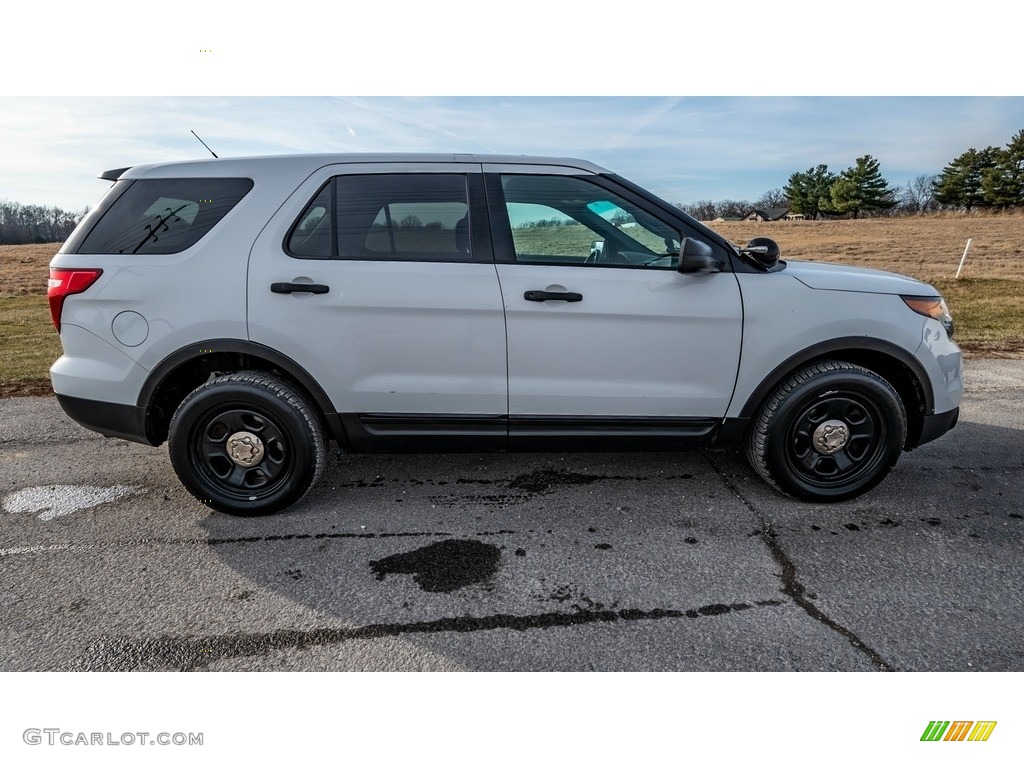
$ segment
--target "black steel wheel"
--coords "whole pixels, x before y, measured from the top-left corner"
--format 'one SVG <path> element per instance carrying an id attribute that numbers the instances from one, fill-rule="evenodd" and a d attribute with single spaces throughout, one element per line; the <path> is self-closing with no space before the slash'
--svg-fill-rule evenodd
<path id="1" fill-rule="evenodd" d="M 890 471 L 898 459 L 906 439 L 907 421 L 903 404 L 894 388 L 884 378 L 862 367 L 839 361 L 823 361 L 803 368 L 781 384 L 766 401 L 752 424 L 747 443 L 747 456 L 753 468 L 767 481 L 781 491 L 805 500 L 837 501 L 858 496 L 878 484 Z"/>
<path id="2" fill-rule="evenodd" d="M 210 507 L 229 514 L 251 516 L 277 512 L 297 502 L 317 480 L 323 468 L 325 452 L 323 430 L 315 410 L 289 384 L 273 376 L 259 372 L 244 372 L 217 377 L 194 390 L 178 407 L 169 427 L 169 445 L 171 462 L 180 480 L 195 497 Z"/>

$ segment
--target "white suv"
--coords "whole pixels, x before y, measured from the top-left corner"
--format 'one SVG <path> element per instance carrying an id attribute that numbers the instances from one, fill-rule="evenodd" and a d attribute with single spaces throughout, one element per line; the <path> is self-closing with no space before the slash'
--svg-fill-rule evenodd
<path id="1" fill-rule="evenodd" d="M 946 306 L 934 288 L 903 276 L 840 266 L 779 261 L 777 245 L 765 239 L 741 248 L 628 181 L 585 161 L 533 157 L 453 155 L 312 155 L 194 161 L 134 167 L 101 174 L 115 184 L 52 259 L 49 298 L 65 353 L 51 368 L 52 385 L 66 414 L 94 431 L 156 446 L 168 439 L 172 464 L 182 482 L 202 503 L 232 514 L 272 513 L 298 501 L 321 474 L 328 438 L 351 452 L 671 449 L 705 445 L 743 445 L 755 471 L 776 488 L 804 500 L 850 499 L 879 483 L 903 452 L 942 435 L 955 424 L 962 392 L 961 359 Z"/>

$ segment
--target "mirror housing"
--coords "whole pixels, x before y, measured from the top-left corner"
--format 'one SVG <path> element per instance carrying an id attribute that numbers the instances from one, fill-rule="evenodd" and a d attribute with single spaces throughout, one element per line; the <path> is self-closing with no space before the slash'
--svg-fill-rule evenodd
<path id="1" fill-rule="evenodd" d="M 751 257 L 761 266 L 766 269 L 771 269 L 777 265 L 780 259 L 781 252 L 777 243 L 773 240 L 763 237 L 758 237 L 749 241 L 746 247 L 741 249 L 743 253 Z"/>
<path id="2" fill-rule="evenodd" d="M 706 243 L 688 237 L 683 239 L 680 248 L 679 260 L 677 271 L 683 274 L 702 274 L 721 271 L 723 267 L 722 262 L 714 256 L 713 249 Z"/>

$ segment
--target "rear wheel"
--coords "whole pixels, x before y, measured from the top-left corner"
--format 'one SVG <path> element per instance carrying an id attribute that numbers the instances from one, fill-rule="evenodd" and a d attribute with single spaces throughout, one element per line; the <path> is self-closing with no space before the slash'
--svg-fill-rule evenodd
<path id="1" fill-rule="evenodd" d="M 839 361 L 824 361 L 805 367 L 781 384 L 765 402 L 753 423 L 748 437 L 747 455 L 753 469 L 777 489 L 802 499 L 816 501 L 837 501 L 858 496 L 876 485 L 887 475 L 898 459 L 906 439 L 907 421 L 903 404 L 893 387 L 882 377 L 862 367 Z"/>
<path id="2" fill-rule="evenodd" d="M 169 445 L 171 462 L 180 480 L 195 497 L 212 508 L 234 515 L 262 515 L 279 511 L 297 502 L 317 480 L 323 468 L 325 453 L 323 430 L 317 415 L 309 403 L 286 382 L 262 372 L 243 372 L 218 377 L 197 388 L 180 404 L 169 425 Z"/>

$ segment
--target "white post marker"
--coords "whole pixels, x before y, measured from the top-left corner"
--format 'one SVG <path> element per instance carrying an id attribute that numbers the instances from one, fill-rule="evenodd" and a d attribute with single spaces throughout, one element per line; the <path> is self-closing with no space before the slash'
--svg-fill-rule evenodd
<path id="1" fill-rule="evenodd" d="M 962 271 L 964 267 L 967 258 L 968 252 L 970 248 L 974 238 L 969 238 L 968 240 L 957 270 L 956 274 L 955 279 L 960 279 Z"/>

